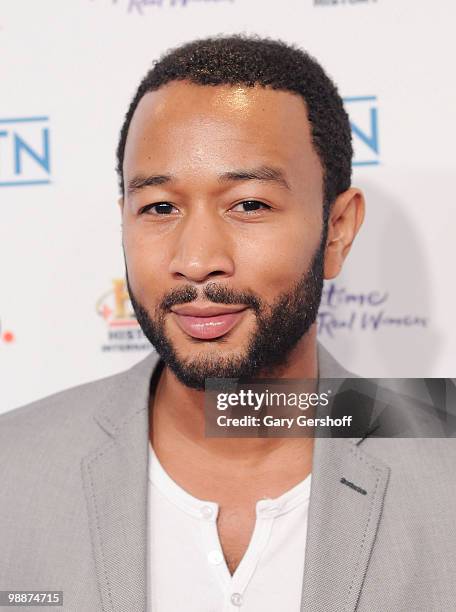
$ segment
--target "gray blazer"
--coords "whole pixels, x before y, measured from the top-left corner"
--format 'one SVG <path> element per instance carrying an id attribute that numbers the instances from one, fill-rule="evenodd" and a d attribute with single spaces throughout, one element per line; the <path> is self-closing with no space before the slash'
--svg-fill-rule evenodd
<path id="1" fill-rule="evenodd" d="M 79 612 L 144 612 L 146 604 L 146 519 L 148 444 L 148 405 L 150 377 L 159 359 L 153 352 L 132 368 L 120 374 L 69 389 L 0 416 L 0 590 L 64 590 L 64 611 Z M 449 439 L 385 439 L 369 437 L 344 439 L 317 438 L 315 445 L 301 612 L 446 612 L 456 610 L 456 441 Z M 351 376 L 319 345 L 319 373 L 323 378 Z"/>

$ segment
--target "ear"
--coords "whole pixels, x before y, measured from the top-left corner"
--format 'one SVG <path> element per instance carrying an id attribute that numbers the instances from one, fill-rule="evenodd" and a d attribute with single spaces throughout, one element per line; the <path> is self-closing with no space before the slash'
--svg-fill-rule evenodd
<path id="1" fill-rule="evenodd" d="M 335 200 L 332 205 L 328 222 L 328 234 L 325 253 L 324 274 L 324 279 L 331 279 L 335 277 L 340 273 L 345 259 L 357 234 L 364 219 L 365 211 L 365 201 L 364 196 L 361 190 L 356 188 L 349 188 L 348 190 L 340 194 Z"/>

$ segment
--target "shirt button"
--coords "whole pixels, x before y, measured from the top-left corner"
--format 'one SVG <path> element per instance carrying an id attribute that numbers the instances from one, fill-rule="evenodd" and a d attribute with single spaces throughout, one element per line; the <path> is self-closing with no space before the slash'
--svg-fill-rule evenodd
<path id="1" fill-rule="evenodd" d="M 231 603 L 235 606 L 240 607 L 242 604 L 242 595 L 239 593 L 233 593 L 231 596 Z"/>
<path id="2" fill-rule="evenodd" d="M 203 506 L 202 508 L 201 506 L 200 512 L 203 518 L 206 519 L 210 519 L 213 515 L 213 509 L 209 506 Z"/>
<path id="3" fill-rule="evenodd" d="M 208 557 L 209 563 L 213 564 L 214 565 L 218 565 L 222 562 L 224 557 L 223 556 L 221 552 L 217 550 L 214 550 L 209 552 Z"/>

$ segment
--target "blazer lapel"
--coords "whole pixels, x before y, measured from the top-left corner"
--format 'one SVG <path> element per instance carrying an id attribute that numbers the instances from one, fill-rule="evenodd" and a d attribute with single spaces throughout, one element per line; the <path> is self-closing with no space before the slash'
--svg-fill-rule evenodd
<path id="1" fill-rule="evenodd" d="M 365 453 L 361 447 L 363 438 L 333 438 L 317 437 L 314 442 L 311 494 L 310 498 L 301 612 L 352 612 L 356 609 L 380 519 L 390 471 L 389 467 L 379 460 Z M 353 378 L 353 374 L 345 370 L 320 344 L 318 350 L 320 379 Z"/>
<path id="2" fill-rule="evenodd" d="M 148 410 L 150 379 L 159 357 L 152 354 L 124 374 L 114 377 L 115 382 L 95 415 L 96 421 L 109 436 L 104 444 L 97 448 L 82 460 L 82 474 L 87 503 L 89 523 L 98 582 L 103 610 L 113 612 L 127 611 L 132 612 L 146 612 L 147 508 L 148 430 Z"/>
<path id="3" fill-rule="evenodd" d="M 355 610 L 367 568 L 381 514 L 390 468 L 364 453 L 353 439 L 338 439 L 316 438 L 314 451 L 311 496 L 310 500 L 302 603 L 301 612 L 351 612 Z"/>

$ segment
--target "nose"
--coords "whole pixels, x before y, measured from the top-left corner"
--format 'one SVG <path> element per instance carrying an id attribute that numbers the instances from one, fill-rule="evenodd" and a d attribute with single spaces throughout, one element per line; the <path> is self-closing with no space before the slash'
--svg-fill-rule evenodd
<path id="1" fill-rule="evenodd" d="M 205 206 L 201 209 L 188 214 L 186 218 L 182 220 L 176 232 L 174 247 L 170 263 L 169 271 L 175 279 L 183 279 L 190 282 L 201 283 L 210 280 L 229 278 L 234 272 L 234 263 L 231 243 L 225 223 L 216 212 L 210 214 Z"/>

